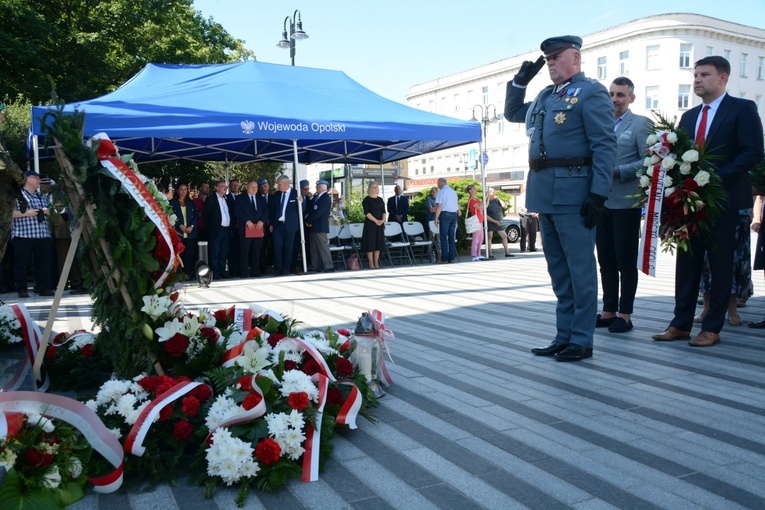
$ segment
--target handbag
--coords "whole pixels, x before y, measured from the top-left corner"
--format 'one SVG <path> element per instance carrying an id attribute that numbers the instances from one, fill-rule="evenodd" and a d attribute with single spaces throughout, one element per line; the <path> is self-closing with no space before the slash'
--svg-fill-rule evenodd
<path id="1" fill-rule="evenodd" d="M 359 261 L 358 256 L 355 252 L 348 257 L 346 264 L 347 269 L 352 270 L 358 270 L 360 269 L 360 265 Z"/>
<path id="2" fill-rule="evenodd" d="M 466 217 L 465 222 L 465 227 L 466 233 L 471 234 L 480 230 L 481 230 L 482 226 L 479 220 L 477 215 L 475 215 Z M 466 208 L 466 216 L 468 213 L 470 208 Z"/>

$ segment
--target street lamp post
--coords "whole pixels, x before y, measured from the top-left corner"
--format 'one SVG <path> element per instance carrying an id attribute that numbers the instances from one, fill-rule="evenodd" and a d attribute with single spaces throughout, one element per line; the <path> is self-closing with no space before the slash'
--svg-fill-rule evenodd
<path id="1" fill-rule="evenodd" d="M 291 65 L 295 66 L 295 52 L 296 40 L 300 40 L 307 39 L 309 36 L 303 31 L 300 11 L 296 9 L 292 17 L 287 16 L 284 21 L 284 26 L 281 40 L 277 43 L 277 47 L 285 49 L 290 48 Z M 288 21 L 289 23 L 289 33 L 287 29 Z"/>
<path id="2" fill-rule="evenodd" d="M 480 121 L 482 125 L 482 138 L 479 142 L 479 155 L 481 167 L 482 200 L 484 212 L 484 235 L 487 259 L 489 255 L 489 244 L 491 240 L 488 237 L 488 222 L 486 212 L 486 163 L 488 158 L 484 151 L 484 144 L 487 137 L 488 124 L 495 123 L 500 120 L 496 113 L 496 108 L 494 104 L 484 105 L 477 104 L 473 107 L 471 121 Z M 479 109 L 481 114 L 480 119 L 475 116 L 476 107 Z"/>

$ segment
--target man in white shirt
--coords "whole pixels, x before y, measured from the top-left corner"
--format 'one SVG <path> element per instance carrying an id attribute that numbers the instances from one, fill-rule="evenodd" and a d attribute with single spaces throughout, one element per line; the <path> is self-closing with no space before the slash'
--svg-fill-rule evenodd
<path id="1" fill-rule="evenodd" d="M 439 228 L 439 232 L 441 247 L 441 260 L 437 261 L 439 264 L 455 262 L 457 258 L 456 243 L 455 237 L 458 217 L 462 215 L 459 206 L 457 193 L 450 187 L 449 187 L 445 178 L 438 178 L 438 184 L 439 190 L 436 199 L 435 225 Z"/>

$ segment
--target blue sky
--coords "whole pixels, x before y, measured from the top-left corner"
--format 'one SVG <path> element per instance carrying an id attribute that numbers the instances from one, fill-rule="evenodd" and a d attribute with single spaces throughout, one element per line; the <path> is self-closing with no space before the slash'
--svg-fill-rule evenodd
<path id="1" fill-rule="evenodd" d="M 304 30 L 310 38 L 296 43 L 296 65 L 341 70 L 366 87 L 387 98 L 404 103 L 410 86 L 533 50 L 547 37 L 566 34 L 583 35 L 646 16 L 676 12 L 701 14 L 747 25 L 765 28 L 765 0 L 732 0 L 726 3 L 715 0 L 680 0 L 673 2 L 602 2 L 604 8 L 593 7 L 601 2 L 562 0 L 525 1 L 521 0 L 475 0 L 471 2 L 450 0 L 389 0 L 385 1 L 309 0 L 274 2 L 259 0 L 194 0 L 194 7 L 206 17 L 212 17 L 232 35 L 243 40 L 259 61 L 290 65 L 289 50 L 277 48 L 285 18 L 300 10 Z"/>

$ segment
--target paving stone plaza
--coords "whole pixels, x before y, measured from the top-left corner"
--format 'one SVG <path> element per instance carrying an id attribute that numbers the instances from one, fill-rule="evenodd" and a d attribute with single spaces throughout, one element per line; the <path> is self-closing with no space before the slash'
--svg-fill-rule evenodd
<path id="1" fill-rule="evenodd" d="M 657 278 L 641 276 L 631 332 L 616 335 L 600 328 L 596 332 L 594 358 L 573 364 L 530 355 L 529 348 L 548 344 L 555 334 L 554 300 L 542 252 L 518 254 L 513 258 L 445 265 L 423 265 L 300 276 L 215 282 L 208 290 L 189 284 L 182 297 L 191 308 L 254 302 L 300 320 L 303 328 L 352 327 L 361 312 L 376 308 L 386 313 L 386 324 L 394 333 L 390 371 L 394 381 L 378 408 L 376 424 L 360 418 L 358 430 L 340 433 L 334 440 L 334 451 L 317 483 L 292 482 L 277 495 L 251 492 L 244 509 L 365 509 L 658 508 L 765 508 L 765 330 L 726 326 L 719 346 L 693 349 L 684 341 L 653 343 L 651 335 L 664 330 L 672 316 L 674 258 L 662 254 Z M 236 488 L 219 489 L 211 500 L 187 479 L 174 486 L 162 485 L 151 491 L 97 495 L 91 492 L 73 509 L 184 509 L 235 508 Z M 54 329 L 65 332 L 91 327 L 89 296 L 74 296 L 63 299 Z M 765 281 L 760 270 L 754 275 L 755 295 L 739 313 L 745 323 L 765 318 Z M 24 302 L 43 328 L 52 301 L 35 297 Z"/>

